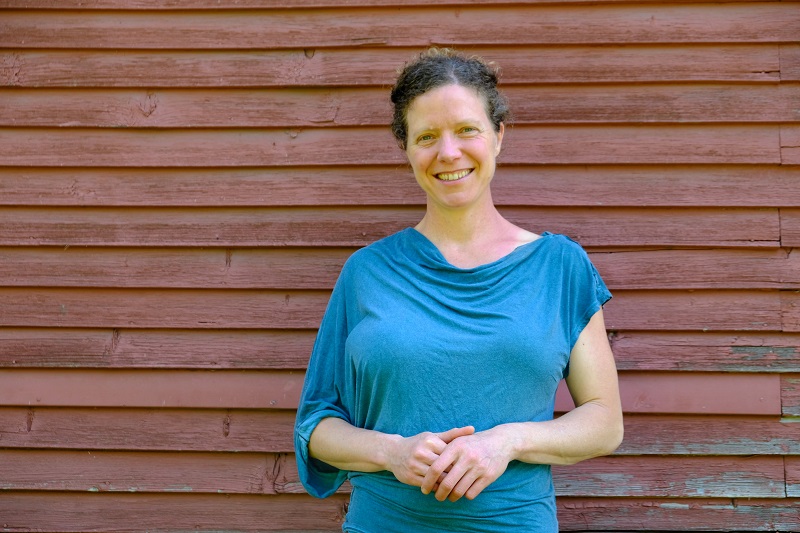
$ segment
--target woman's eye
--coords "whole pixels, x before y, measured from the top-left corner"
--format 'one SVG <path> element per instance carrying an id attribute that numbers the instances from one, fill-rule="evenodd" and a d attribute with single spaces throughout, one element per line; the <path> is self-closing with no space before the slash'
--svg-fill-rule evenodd
<path id="1" fill-rule="evenodd" d="M 427 134 L 420 136 L 417 141 L 419 143 L 427 143 L 433 140 L 433 135 Z"/>

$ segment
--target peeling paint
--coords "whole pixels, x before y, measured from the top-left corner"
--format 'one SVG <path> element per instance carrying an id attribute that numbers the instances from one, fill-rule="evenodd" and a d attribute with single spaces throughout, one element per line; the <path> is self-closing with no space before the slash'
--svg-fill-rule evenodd
<path id="1" fill-rule="evenodd" d="M 17 54 L 13 54 L 0 58 L 0 80 L 3 80 L 2 86 L 3 85 L 13 86 L 21 84 L 21 74 L 23 65 L 23 61 L 21 56 Z"/>
<path id="2" fill-rule="evenodd" d="M 688 504 L 672 503 L 663 503 L 658 506 L 665 509 L 676 509 L 687 510 L 691 508 Z"/>
<path id="3" fill-rule="evenodd" d="M 772 359 L 791 360 L 798 357 L 798 350 L 794 347 L 780 347 L 758 346 L 732 346 L 730 352 L 734 355 L 746 355 L 745 360 L 756 361 L 754 360 Z"/>
<path id="4" fill-rule="evenodd" d="M 597 476 L 603 483 L 613 484 L 617 484 L 621 486 L 628 486 L 634 482 L 635 482 L 634 476 L 626 474 L 618 473 L 604 473 Z"/>
<path id="5" fill-rule="evenodd" d="M 159 100 L 158 95 L 151 91 L 147 91 L 145 97 L 137 102 L 137 108 L 141 115 L 147 118 L 151 116 L 158 106 Z"/>
<path id="6" fill-rule="evenodd" d="M 223 436 L 227 438 L 229 436 L 230 432 L 230 428 L 231 420 L 230 413 L 228 413 L 223 420 Z"/>
<path id="7" fill-rule="evenodd" d="M 724 504 L 709 504 L 700 506 L 702 509 L 719 510 L 723 510 L 727 511 L 735 509 L 736 507 L 735 503 L 726 505 Z"/>
<path id="8" fill-rule="evenodd" d="M 188 486 L 183 486 L 181 487 L 167 487 L 163 489 L 166 492 L 193 492 L 192 488 Z"/>

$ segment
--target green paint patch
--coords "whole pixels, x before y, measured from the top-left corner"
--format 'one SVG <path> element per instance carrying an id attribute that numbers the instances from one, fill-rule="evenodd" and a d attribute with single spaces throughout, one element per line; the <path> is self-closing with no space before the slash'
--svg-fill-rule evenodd
<path id="1" fill-rule="evenodd" d="M 748 355 L 750 360 L 765 359 L 792 359 L 798 357 L 798 350 L 794 347 L 781 347 L 759 346 L 733 346 L 730 353 L 737 355 Z"/>
<path id="2" fill-rule="evenodd" d="M 800 372 L 800 352 L 797 347 L 787 346 L 733 346 L 730 348 L 732 356 L 740 356 L 739 360 L 742 364 L 753 363 L 760 365 L 764 371 Z"/>

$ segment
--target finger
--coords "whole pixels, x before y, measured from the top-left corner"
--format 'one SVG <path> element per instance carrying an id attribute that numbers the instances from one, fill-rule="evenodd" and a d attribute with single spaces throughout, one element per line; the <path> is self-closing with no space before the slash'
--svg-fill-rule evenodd
<path id="1" fill-rule="evenodd" d="M 440 482 L 435 494 L 436 500 L 443 501 L 448 498 L 465 476 L 467 476 L 466 482 L 467 484 L 465 489 L 470 487 L 475 477 L 470 478 L 465 468 L 457 464 L 456 463 L 444 479 Z M 459 494 L 456 499 L 461 496 Z"/>
<path id="2" fill-rule="evenodd" d="M 435 462 L 440 456 L 441 451 L 445 451 L 443 447 L 439 452 L 426 447 L 417 449 L 413 455 L 413 459 L 424 465 L 425 469 Z"/>
<path id="3" fill-rule="evenodd" d="M 474 426 L 464 426 L 466 427 L 454 428 L 447 431 L 436 434 L 440 439 L 446 443 L 448 443 L 457 438 L 463 436 L 467 436 L 476 432 Z"/>
<path id="4" fill-rule="evenodd" d="M 422 485 L 424 493 L 435 492 L 438 488 L 441 482 L 448 474 L 454 466 L 458 457 L 458 450 L 451 448 L 443 452 L 429 467 L 425 475 Z"/>
<path id="5" fill-rule="evenodd" d="M 421 489 L 424 494 L 428 494 L 433 491 L 437 490 L 442 480 L 447 476 L 450 469 L 452 460 L 451 460 L 446 457 L 440 456 L 428 467 L 421 484 Z"/>
<path id="6" fill-rule="evenodd" d="M 470 470 L 462 477 L 450 493 L 448 498 L 452 503 L 469 493 L 469 491 L 484 479 L 483 477 L 478 478 L 474 471 Z M 482 489 L 481 487 L 477 492 L 479 493 Z"/>
<path id="7" fill-rule="evenodd" d="M 421 481 L 425 476 L 427 472 L 430 467 L 429 465 L 421 462 L 413 462 L 408 468 L 411 473 L 419 477 Z"/>
<path id="8" fill-rule="evenodd" d="M 490 484 L 488 478 L 483 477 L 476 480 L 463 495 L 468 499 L 473 500 Z"/>

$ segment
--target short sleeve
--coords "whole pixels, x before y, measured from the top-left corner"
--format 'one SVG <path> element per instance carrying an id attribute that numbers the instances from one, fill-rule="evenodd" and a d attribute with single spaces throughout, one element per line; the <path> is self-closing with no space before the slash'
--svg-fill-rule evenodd
<path id="1" fill-rule="evenodd" d="M 311 355 L 298 408 L 294 433 L 295 454 L 300 480 L 310 495 L 323 498 L 333 494 L 346 479 L 348 473 L 312 458 L 309 454 L 309 442 L 311 434 L 322 419 L 329 417 L 337 417 L 352 423 L 348 408 L 348 398 L 352 397 L 352 385 L 348 384 L 344 349 L 347 333 L 346 300 L 341 276 L 333 292 L 320 326 Z"/>
<path id="2" fill-rule="evenodd" d="M 568 314 L 567 321 L 569 325 L 569 343 L 570 349 L 574 346 L 578 338 L 596 312 L 611 299 L 612 295 L 595 267 L 582 247 L 567 237 L 569 250 L 567 254 L 569 256 L 565 262 L 566 266 L 566 277 L 568 301 L 564 303 Z"/>

